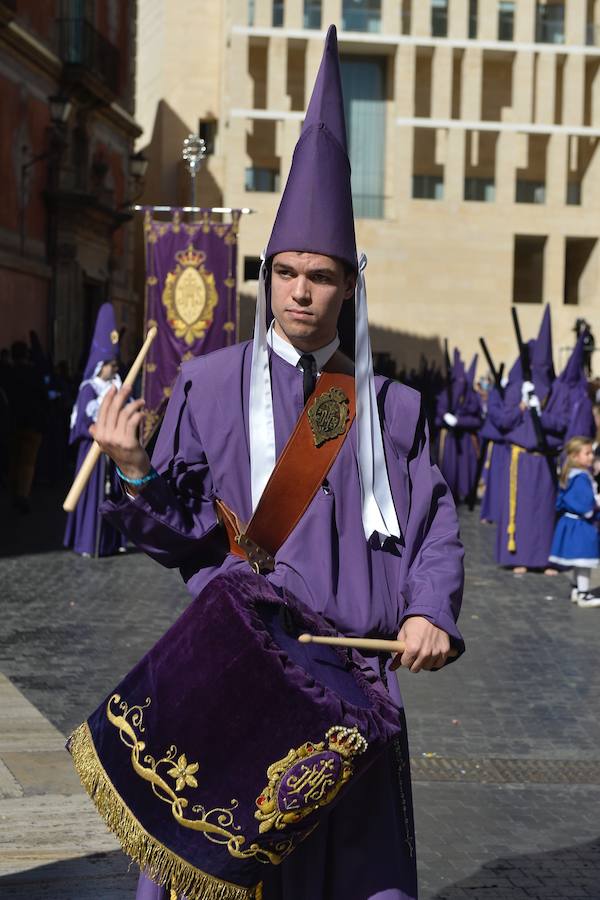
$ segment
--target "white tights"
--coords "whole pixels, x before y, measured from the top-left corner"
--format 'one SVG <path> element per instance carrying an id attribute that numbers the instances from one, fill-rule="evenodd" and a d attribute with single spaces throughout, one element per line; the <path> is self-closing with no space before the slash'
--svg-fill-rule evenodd
<path id="1" fill-rule="evenodd" d="M 590 588 L 590 581 L 591 569 L 589 568 L 579 567 L 575 566 L 573 570 L 573 575 L 576 585 L 578 591 L 587 593 Z"/>

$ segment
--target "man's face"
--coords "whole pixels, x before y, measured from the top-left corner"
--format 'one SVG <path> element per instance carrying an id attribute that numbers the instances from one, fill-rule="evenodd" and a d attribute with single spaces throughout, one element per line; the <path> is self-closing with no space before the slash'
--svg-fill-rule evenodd
<path id="1" fill-rule="evenodd" d="M 355 280 L 354 274 L 346 275 L 343 264 L 337 259 L 323 255 L 305 252 L 286 251 L 275 255 L 272 265 L 271 292 L 271 304 L 275 322 L 275 329 L 279 336 L 306 352 L 318 349 L 333 340 L 336 333 L 338 319 L 343 302 L 354 294 Z"/>

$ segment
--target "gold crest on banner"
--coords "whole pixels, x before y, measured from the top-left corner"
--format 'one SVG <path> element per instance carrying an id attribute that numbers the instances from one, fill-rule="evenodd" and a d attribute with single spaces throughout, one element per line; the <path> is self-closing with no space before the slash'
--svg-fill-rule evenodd
<path id="1" fill-rule="evenodd" d="M 190 244 L 185 251 L 179 251 L 175 255 L 178 265 L 167 275 L 163 292 L 162 301 L 166 309 L 168 323 L 177 338 L 183 339 L 188 346 L 203 337 L 213 321 L 214 312 L 218 299 L 214 275 L 206 270 L 204 263 L 206 256 L 204 252 L 197 250 Z"/>

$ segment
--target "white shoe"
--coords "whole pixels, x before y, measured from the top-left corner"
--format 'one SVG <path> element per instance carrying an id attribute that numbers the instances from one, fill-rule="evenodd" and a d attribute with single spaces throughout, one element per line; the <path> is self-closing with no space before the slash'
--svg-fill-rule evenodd
<path id="1" fill-rule="evenodd" d="M 583 608 L 600 608 L 600 597 L 588 592 L 580 592 L 578 596 L 577 603 L 578 607 Z"/>

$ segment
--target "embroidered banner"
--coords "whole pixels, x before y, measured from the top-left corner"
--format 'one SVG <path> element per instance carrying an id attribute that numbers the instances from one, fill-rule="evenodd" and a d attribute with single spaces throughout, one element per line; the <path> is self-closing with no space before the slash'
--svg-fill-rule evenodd
<path id="1" fill-rule="evenodd" d="M 235 343 L 237 339 L 236 291 L 237 238 L 240 212 L 233 210 L 230 223 L 226 224 L 212 220 L 210 211 L 202 211 L 193 223 L 182 222 L 181 210 L 174 210 L 171 222 L 155 220 L 147 209 L 144 215 L 144 230 L 146 261 L 145 330 L 152 325 L 158 326 L 158 334 L 149 352 L 144 368 L 143 391 L 146 407 L 142 438 L 147 442 L 161 419 L 182 361 Z"/>

